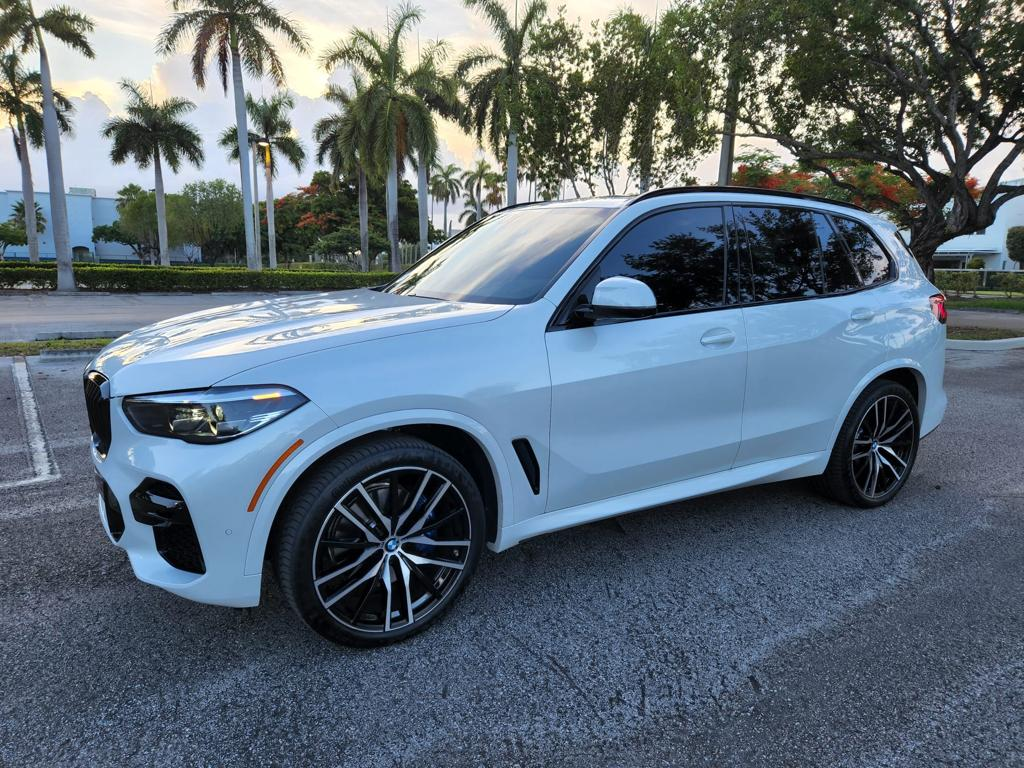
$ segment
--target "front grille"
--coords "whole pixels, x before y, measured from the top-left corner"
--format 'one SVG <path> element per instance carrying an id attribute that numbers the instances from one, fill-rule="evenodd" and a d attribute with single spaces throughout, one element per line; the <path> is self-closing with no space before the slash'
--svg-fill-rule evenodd
<path id="1" fill-rule="evenodd" d="M 93 371 L 86 374 L 83 380 L 86 405 L 88 417 L 93 443 L 96 449 L 102 456 L 106 456 L 110 446 L 111 436 L 111 426 L 109 394 L 109 386 L 107 378 L 98 372 Z"/>
<path id="2" fill-rule="evenodd" d="M 198 574 L 205 574 L 205 564 L 198 538 L 187 506 L 179 491 L 169 483 L 148 477 L 130 495 L 129 499 L 134 519 L 138 522 L 152 527 L 157 550 L 167 563 L 176 568 Z"/>

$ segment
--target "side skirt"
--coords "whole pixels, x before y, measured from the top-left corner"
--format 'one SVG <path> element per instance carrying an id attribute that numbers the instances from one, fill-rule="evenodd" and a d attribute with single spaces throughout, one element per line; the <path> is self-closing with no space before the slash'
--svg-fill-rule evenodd
<path id="1" fill-rule="evenodd" d="M 823 472 L 828 460 L 829 452 L 817 452 L 756 463 L 712 474 L 668 484 L 598 501 L 546 513 L 504 528 L 499 532 L 498 539 L 491 548 L 496 551 L 507 549 L 528 538 L 603 519 L 714 493 L 746 486 L 816 475 Z"/>

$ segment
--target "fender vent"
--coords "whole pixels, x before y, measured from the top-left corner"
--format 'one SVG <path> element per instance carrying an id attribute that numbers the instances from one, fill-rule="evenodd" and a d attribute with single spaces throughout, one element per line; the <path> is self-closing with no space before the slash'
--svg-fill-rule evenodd
<path id="1" fill-rule="evenodd" d="M 527 479 L 534 494 L 539 496 L 540 490 L 540 469 L 539 464 L 531 444 L 527 438 L 517 438 L 511 442 L 519 459 Z"/>

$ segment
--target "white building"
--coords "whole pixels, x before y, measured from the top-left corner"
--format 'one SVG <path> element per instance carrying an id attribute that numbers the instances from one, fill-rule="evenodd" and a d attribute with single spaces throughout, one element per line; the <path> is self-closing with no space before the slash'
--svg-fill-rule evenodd
<path id="1" fill-rule="evenodd" d="M 981 257 L 985 262 L 985 270 L 1020 270 L 1023 265 L 1009 259 L 1006 245 L 1007 231 L 1013 226 L 1024 226 L 1024 195 L 1009 201 L 999 208 L 994 224 L 979 232 L 955 238 L 939 246 L 934 258 L 936 268 L 963 268 L 974 257 Z M 1001 183 L 1019 186 L 1024 185 L 1024 178 Z"/>
<path id="2" fill-rule="evenodd" d="M 94 227 L 112 224 L 118 217 L 115 198 L 97 196 L 94 189 L 70 187 L 66 196 L 67 203 L 70 243 L 75 260 L 114 262 L 137 262 L 137 258 L 130 247 L 121 243 L 95 242 L 92 235 Z M 40 260 L 55 260 L 55 249 L 51 228 L 52 217 L 49 193 L 36 191 L 35 196 L 36 203 L 40 206 L 47 221 L 47 229 L 39 235 Z M 22 200 L 22 192 L 18 190 L 0 191 L 0 221 L 11 218 L 15 204 Z M 28 250 L 27 246 L 9 246 L 5 254 L 7 259 L 28 259 Z M 175 248 L 171 250 L 171 261 L 187 261 L 183 248 Z M 198 258 L 199 250 L 190 248 L 194 253 L 194 258 Z"/>

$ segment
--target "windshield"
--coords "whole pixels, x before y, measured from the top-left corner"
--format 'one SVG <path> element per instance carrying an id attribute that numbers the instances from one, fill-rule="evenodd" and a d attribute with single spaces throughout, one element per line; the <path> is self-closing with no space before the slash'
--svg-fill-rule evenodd
<path id="1" fill-rule="evenodd" d="M 528 303 L 538 298 L 591 235 L 616 209 L 609 207 L 528 207 L 497 212 L 456 236 L 399 277 L 384 290 L 390 293 L 457 301 L 510 304 Z"/>

